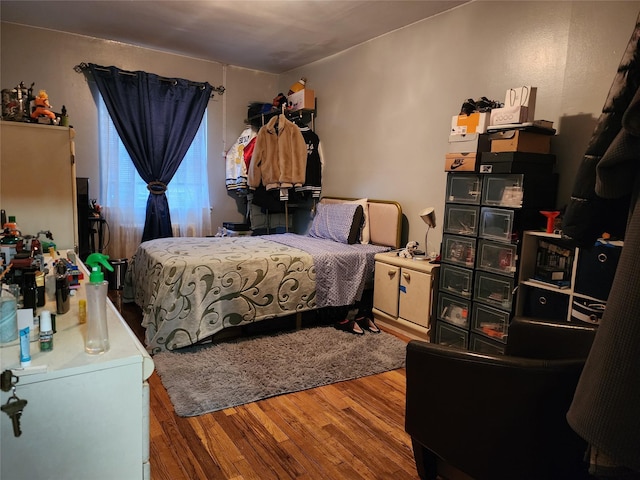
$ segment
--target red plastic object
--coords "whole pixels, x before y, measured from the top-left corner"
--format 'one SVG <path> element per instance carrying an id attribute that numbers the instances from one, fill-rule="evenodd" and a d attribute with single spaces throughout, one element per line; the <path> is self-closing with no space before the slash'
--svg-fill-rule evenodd
<path id="1" fill-rule="evenodd" d="M 541 214 L 547 217 L 547 221 L 546 232 L 549 233 L 553 233 L 554 231 L 554 221 L 556 217 L 560 214 L 560 211 L 540 211 Z"/>

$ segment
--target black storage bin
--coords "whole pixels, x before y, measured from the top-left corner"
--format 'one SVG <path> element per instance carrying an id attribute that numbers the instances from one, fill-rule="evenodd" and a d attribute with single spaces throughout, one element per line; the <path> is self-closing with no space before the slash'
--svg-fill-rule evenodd
<path id="1" fill-rule="evenodd" d="M 567 317 L 569 306 L 569 295 L 558 292 L 554 292 L 546 289 L 531 287 L 527 287 L 526 290 L 525 302 L 523 306 L 523 316 L 544 320 L 555 321 L 567 321 Z"/>
<path id="2" fill-rule="evenodd" d="M 605 301 L 587 299 L 574 297 L 571 310 L 571 321 L 576 323 L 597 325 L 599 324 L 605 309 L 606 305 Z"/>
<path id="3" fill-rule="evenodd" d="M 615 246 L 608 244 L 599 244 L 587 249 L 580 249 L 574 288 L 575 293 L 586 295 L 598 299 L 606 300 L 608 297 L 621 253 L 623 247 Z"/>

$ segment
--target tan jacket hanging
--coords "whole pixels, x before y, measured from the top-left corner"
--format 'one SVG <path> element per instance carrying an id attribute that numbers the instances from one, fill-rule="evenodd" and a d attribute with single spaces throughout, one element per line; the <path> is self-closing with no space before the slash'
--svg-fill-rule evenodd
<path id="1" fill-rule="evenodd" d="M 299 128 L 282 114 L 272 118 L 258 133 L 251 163 L 248 174 L 248 184 L 251 189 L 255 189 L 262 183 L 267 190 L 286 188 L 303 185 L 305 181 L 307 153 L 307 147 Z"/>

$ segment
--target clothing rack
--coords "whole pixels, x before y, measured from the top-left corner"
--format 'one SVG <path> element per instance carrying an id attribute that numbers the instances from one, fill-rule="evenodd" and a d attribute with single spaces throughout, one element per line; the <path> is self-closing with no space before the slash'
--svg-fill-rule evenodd
<path id="1" fill-rule="evenodd" d="M 295 120 L 304 120 L 305 116 L 310 116 L 309 121 L 303 122 L 304 124 L 309 125 L 310 123 L 310 128 L 315 129 L 316 110 L 301 109 L 293 112 L 287 111 L 284 105 L 278 110 L 274 110 L 247 118 L 244 122 L 247 125 L 252 125 L 252 120 L 260 119 L 260 126 L 264 126 L 273 116 L 283 114 L 291 121 L 299 125 Z"/>

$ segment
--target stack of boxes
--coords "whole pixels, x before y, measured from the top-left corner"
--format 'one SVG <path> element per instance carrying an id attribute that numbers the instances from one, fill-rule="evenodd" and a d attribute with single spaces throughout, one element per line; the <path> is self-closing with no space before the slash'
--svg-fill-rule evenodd
<path id="1" fill-rule="evenodd" d="M 503 353 L 508 335 L 508 327 L 515 308 L 514 293 L 516 287 L 520 241 L 524 230 L 545 228 L 546 219 L 539 211 L 554 209 L 556 200 L 557 176 L 553 172 L 556 157 L 550 153 L 550 140 L 555 131 L 541 122 L 529 121 L 534 112 L 535 96 L 528 94 L 527 105 L 514 109 L 518 121 L 526 118 L 527 122 L 493 125 L 492 121 L 501 121 L 501 108 L 477 115 L 476 120 L 469 119 L 462 128 L 460 118 L 454 117 L 445 164 L 447 183 L 443 226 L 442 261 L 438 293 L 434 342 L 487 353 Z M 515 98 L 521 98 L 523 90 L 519 90 Z M 514 116 L 505 115 L 510 121 Z M 513 94 L 507 90 L 507 98 Z"/>

